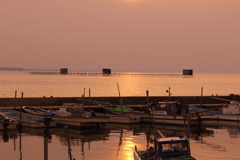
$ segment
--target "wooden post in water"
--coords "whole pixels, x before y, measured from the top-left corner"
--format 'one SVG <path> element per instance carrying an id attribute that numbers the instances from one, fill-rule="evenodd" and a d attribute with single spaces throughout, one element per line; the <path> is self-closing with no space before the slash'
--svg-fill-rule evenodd
<path id="1" fill-rule="evenodd" d="M 122 114 L 123 114 L 122 101 L 121 94 L 120 96 L 120 91 L 119 86 L 117 81 L 117 83 L 118 91 L 120 100 L 121 110 Z"/>
<path id="2" fill-rule="evenodd" d="M 21 107 L 20 111 L 19 124 L 19 129 L 23 128 L 22 127 L 22 114 L 23 100 L 23 93 L 22 91 L 21 102 Z"/>
<path id="3" fill-rule="evenodd" d="M 84 100 L 84 95 L 82 95 L 82 107 L 83 105 L 82 117 L 84 115 L 85 118 L 84 109 L 85 111 Z"/>
<path id="4" fill-rule="evenodd" d="M 48 160 L 48 139 L 47 135 L 44 135 L 44 160 Z"/>
<path id="5" fill-rule="evenodd" d="M 19 131 L 19 148 L 20 156 L 20 160 L 22 160 L 22 142 L 21 135 L 21 131 Z"/>
<path id="6" fill-rule="evenodd" d="M 84 107 L 84 95 L 82 95 L 82 104 Z"/>
<path id="7" fill-rule="evenodd" d="M 70 160 L 72 160 L 72 157 L 70 144 L 68 132 L 68 129 L 66 128 L 67 141 L 68 145 L 68 151 Z"/>
<path id="8" fill-rule="evenodd" d="M 89 89 L 89 112 L 90 110 L 90 101 L 91 91 L 89 87 Z"/>
<path id="9" fill-rule="evenodd" d="M 170 86 L 169 89 L 169 103 L 170 101 L 170 97 L 171 95 L 170 90 Z"/>
<path id="10" fill-rule="evenodd" d="M 147 110 L 149 109 L 149 92 L 150 91 L 146 90 L 147 99 L 147 103 L 146 112 L 147 114 Z"/>
<path id="11" fill-rule="evenodd" d="M 201 89 L 201 95 L 200 104 L 200 108 L 202 108 L 202 103 L 203 91 L 203 86 Z"/>
<path id="12" fill-rule="evenodd" d="M 171 91 L 170 90 L 171 88 L 169 86 L 169 90 L 166 90 L 167 93 L 168 91 L 169 97 L 169 103 L 170 101 Z"/>
<path id="13" fill-rule="evenodd" d="M 187 119 L 188 120 L 187 125 L 187 136 L 189 140 L 190 137 L 190 124 L 191 126 L 190 118 L 190 114 L 188 114 Z"/>
<path id="14" fill-rule="evenodd" d="M 14 110 L 16 109 L 16 103 L 17 91 L 15 89 L 15 99 Z"/>

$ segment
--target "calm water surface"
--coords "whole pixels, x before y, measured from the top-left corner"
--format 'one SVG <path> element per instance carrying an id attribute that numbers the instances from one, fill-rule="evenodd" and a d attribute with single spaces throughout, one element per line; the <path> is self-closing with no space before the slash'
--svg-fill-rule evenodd
<path id="1" fill-rule="evenodd" d="M 91 96 L 118 96 L 117 81 L 119 84 L 122 96 L 145 96 L 146 90 L 150 90 L 150 96 L 168 96 L 166 91 L 170 86 L 173 96 L 199 96 L 203 86 L 205 95 L 219 94 L 217 95 L 239 94 L 240 84 L 240 74 L 216 74 L 196 73 L 193 78 L 171 77 L 166 76 L 158 77 L 121 76 L 117 77 L 113 76 L 83 76 L 49 75 L 31 75 L 24 72 L 12 72 L 0 71 L 0 97 L 14 97 L 16 89 L 18 92 L 18 97 L 21 97 L 20 93 L 24 91 L 24 97 L 40 97 L 44 96 L 65 97 L 81 97 L 85 87 L 88 96 L 88 89 L 91 88 Z M 117 125 L 109 124 L 99 129 L 85 130 L 68 130 L 69 133 L 72 155 L 77 160 L 115 160 L 133 160 L 132 153 L 134 146 L 137 145 L 139 149 L 145 149 L 149 145 L 153 145 L 153 135 L 148 125 L 139 124 L 135 125 Z M 223 159 L 234 160 L 240 159 L 239 145 L 240 143 L 240 130 L 239 125 L 220 125 L 206 126 L 201 131 L 197 128 L 193 128 L 191 132 L 191 151 L 193 156 L 199 160 L 204 160 L 208 159 L 215 160 Z M 0 144 L 1 159 L 8 160 L 44 160 L 44 130 L 32 129 L 24 129 L 21 134 L 17 131 L 0 132 L 1 137 Z M 51 139 L 46 143 L 48 147 L 48 159 L 53 160 L 58 159 L 65 160 L 69 159 L 66 132 L 64 129 L 51 129 Z M 179 127 L 163 126 L 154 126 L 166 136 L 175 136 L 184 135 L 183 128 Z"/>
<path id="2" fill-rule="evenodd" d="M 0 71 L 0 97 L 15 97 L 15 91 L 16 89 L 20 97 L 22 91 L 24 93 L 24 97 L 40 97 L 44 96 L 48 97 L 52 96 L 57 97 L 81 97 L 84 92 L 84 87 L 86 91 L 85 94 L 88 95 L 89 87 L 91 90 L 91 96 L 118 96 L 117 82 L 119 84 L 122 97 L 123 96 L 145 96 L 147 90 L 149 90 L 149 96 L 168 96 L 167 89 L 171 87 L 172 96 L 199 96 L 201 93 L 201 87 L 204 87 L 204 95 L 208 96 L 214 94 L 222 95 L 239 94 L 240 84 L 240 73 L 230 73 L 226 74 L 220 73 L 196 73 L 193 78 L 188 78 L 164 76 L 147 77 L 145 76 L 81 76 L 59 75 L 40 75 L 26 74 L 25 72 L 15 71 Z"/>
<path id="3" fill-rule="evenodd" d="M 149 126 L 145 124 L 127 125 L 122 125 L 108 124 L 108 125 L 98 129 L 81 130 L 68 130 L 70 144 L 72 157 L 78 160 L 99 160 L 97 159 L 106 160 L 133 160 L 133 149 L 136 144 L 139 150 L 144 150 L 148 145 L 153 146 L 153 133 Z M 192 129 L 190 139 L 192 156 L 199 160 L 207 160 L 205 159 L 217 160 L 221 159 L 236 160 L 240 157 L 239 147 L 240 139 L 240 131 L 239 127 L 229 126 L 220 126 L 215 127 L 211 126 L 206 126 L 200 130 L 197 128 Z M 7 133 L 1 132 L 1 139 L 0 144 L 2 157 L 7 160 L 46 160 L 44 157 L 44 135 L 43 137 L 44 130 L 40 129 L 27 129 L 25 127 L 21 133 L 17 132 L 9 131 Z M 50 130 L 51 137 L 46 144 L 48 149 L 45 148 L 45 153 L 48 153 L 47 159 L 49 160 L 53 160 L 57 159 L 66 160 L 69 158 L 68 153 L 68 147 L 66 130 L 55 128 Z M 177 136 L 184 135 L 183 128 L 179 127 L 165 126 L 155 125 L 155 128 L 160 131 L 166 136 Z"/>

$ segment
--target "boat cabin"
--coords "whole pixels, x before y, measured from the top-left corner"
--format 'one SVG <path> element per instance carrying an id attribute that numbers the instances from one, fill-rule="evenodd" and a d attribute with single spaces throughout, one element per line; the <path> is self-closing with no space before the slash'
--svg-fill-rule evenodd
<path id="1" fill-rule="evenodd" d="M 185 159 L 190 160 L 194 160 L 196 159 L 192 157 L 190 151 L 190 146 L 188 138 L 185 136 L 183 137 L 165 137 L 157 139 L 155 147 L 150 147 L 148 150 L 144 151 L 137 151 L 136 147 L 134 153 L 134 160 L 148 160 L 152 159 L 163 160 L 170 160 L 171 158 L 184 160 Z"/>
<path id="2" fill-rule="evenodd" d="M 153 109 L 153 114 L 157 114 L 172 115 L 174 116 L 179 115 L 184 115 L 188 113 L 189 113 L 189 107 L 187 105 L 183 105 L 180 103 L 175 101 L 173 102 L 159 102 L 156 104 L 152 104 L 151 107 L 152 111 Z"/>
<path id="3" fill-rule="evenodd" d="M 165 158 L 179 156 L 185 156 L 185 155 L 189 156 L 190 154 L 189 142 L 187 137 L 169 137 L 165 138 L 166 137 L 158 139 L 157 143 L 158 151 L 158 156 L 164 159 Z"/>
<path id="4" fill-rule="evenodd" d="M 83 104 L 73 103 L 63 103 L 63 105 L 55 112 L 56 114 L 56 116 L 60 116 L 73 117 L 71 116 L 77 117 L 77 116 L 81 117 L 84 112 L 84 108 Z"/>

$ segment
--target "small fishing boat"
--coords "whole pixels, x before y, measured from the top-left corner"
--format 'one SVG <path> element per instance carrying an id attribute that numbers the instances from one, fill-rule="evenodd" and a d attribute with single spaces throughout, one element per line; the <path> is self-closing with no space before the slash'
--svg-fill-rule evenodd
<path id="1" fill-rule="evenodd" d="M 47 115 L 48 114 L 56 115 L 54 114 L 56 113 L 50 112 L 44 109 L 36 107 L 30 106 L 23 106 L 22 109 L 23 112 L 35 115 L 44 115 L 47 111 Z"/>
<path id="2" fill-rule="evenodd" d="M 85 114 L 84 110 L 84 106 L 82 104 L 74 103 L 64 103 L 60 108 L 60 109 L 56 111 L 54 116 L 52 117 L 57 120 L 57 127 L 63 127 L 73 129 L 86 129 L 100 127 L 100 124 L 103 123 L 109 122 L 109 117 L 98 117 L 92 114 Z"/>
<path id="3" fill-rule="evenodd" d="M 95 128 L 100 126 L 100 123 L 103 123 L 108 122 L 109 118 L 110 117 L 94 117 L 91 115 L 86 115 L 84 112 L 84 107 L 82 104 L 78 103 L 63 103 L 63 104 L 59 109 L 54 111 L 52 109 L 51 111 L 33 107 L 28 106 L 28 107 L 24 106 L 24 110 L 26 113 L 26 111 L 34 117 L 35 116 L 39 117 L 43 117 L 45 113 L 52 115 L 52 119 L 56 121 L 56 126 L 61 128 L 63 127 L 67 128 L 78 129 Z"/>
<path id="4" fill-rule="evenodd" d="M 0 111 L 6 116 L 10 118 L 11 118 L 11 120 L 15 121 L 16 124 L 16 121 L 18 126 L 19 124 L 23 127 L 38 128 L 52 127 L 56 127 L 56 120 L 53 120 L 51 115 L 39 116 L 27 113 L 22 112 L 22 113 L 18 111 L 12 110 L 4 110 Z M 49 123 L 46 122 L 48 121 Z"/>
<path id="5" fill-rule="evenodd" d="M 102 107 L 105 111 L 105 113 L 101 113 L 95 112 L 95 114 L 97 117 L 101 117 L 101 116 L 105 117 L 109 117 L 109 122 L 112 123 L 124 123 L 129 124 L 136 123 L 140 123 L 141 119 L 141 116 L 137 114 L 130 114 L 135 111 L 133 109 L 126 107 L 122 107 L 115 105 L 109 105 L 105 106 L 99 106 Z M 127 114 L 128 112 L 129 114 Z"/>
<path id="6" fill-rule="evenodd" d="M 150 147 L 146 150 L 137 150 L 137 148 L 135 145 L 135 149 L 133 153 L 134 157 L 134 160 L 174 160 L 196 160 L 195 158 L 191 156 L 189 139 L 185 136 L 181 137 L 164 137 L 156 139 L 155 146 L 151 147 Z"/>
<path id="7" fill-rule="evenodd" d="M 77 116 L 81 117 L 85 116 L 83 115 L 84 113 L 84 106 L 83 104 L 75 103 L 63 103 L 61 107 L 57 110 L 54 112 L 52 112 L 56 115 L 55 116 L 72 117 L 77 117 Z"/>
<path id="8" fill-rule="evenodd" d="M 223 114 L 223 112 L 218 110 L 211 110 L 202 108 L 195 106 L 189 106 L 189 109 L 190 113 L 193 112 L 201 112 L 210 113 L 219 114 Z"/>
<path id="9" fill-rule="evenodd" d="M 134 110 L 128 107 L 121 106 L 123 107 L 116 105 L 100 105 L 100 107 L 104 108 L 108 114 L 109 113 L 119 115 L 121 115 L 125 113 L 133 112 Z"/>
<path id="10" fill-rule="evenodd" d="M 165 125 L 184 125 L 184 123 L 186 115 L 189 115 L 189 109 L 188 105 L 182 105 L 179 103 L 175 101 L 173 102 L 159 102 L 156 104 L 151 104 L 146 107 L 146 112 L 145 114 L 141 114 L 141 122 L 147 123 L 151 123 Z M 190 115 L 190 122 L 191 126 L 199 125 L 201 121 L 197 115 Z"/>
<path id="11" fill-rule="evenodd" d="M 200 115 L 201 120 L 202 118 L 202 123 L 205 125 L 213 124 L 218 125 L 218 124 L 227 125 L 240 126 L 240 105 L 239 101 L 235 101 L 223 99 L 221 99 L 219 100 L 230 101 L 230 103 L 219 107 L 217 107 L 222 109 L 222 114 L 216 113 L 208 114 L 204 114 Z M 214 99 L 218 99 L 220 98 L 216 98 Z M 212 109 L 207 109 L 210 110 Z"/>
<path id="12" fill-rule="evenodd" d="M 104 108 L 105 112 L 114 115 L 120 115 L 118 116 L 110 116 L 109 118 L 109 122 L 116 123 L 125 123 L 129 124 L 134 123 L 140 123 L 141 117 L 138 112 L 139 111 L 134 111 L 134 110 L 128 107 L 124 107 L 123 104 L 118 83 L 117 84 L 118 90 L 120 101 L 120 106 L 116 105 L 111 105 L 108 103 L 106 103 L 100 107 Z"/>
<path id="13" fill-rule="evenodd" d="M 115 105 L 102 105 L 101 107 L 105 109 L 107 113 L 109 113 L 119 115 L 124 115 L 130 117 L 140 117 L 140 122 L 147 123 L 152 123 L 166 125 L 184 125 L 185 116 L 189 114 L 189 107 L 186 105 L 182 105 L 175 101 L 173 102 L 158 102 L 157 104 L 153 103 L 150 104 L 145 107 L 145 111 L 144 112 L 138 111 L 136 111 L 128 107 Z M 198 115 L 191 115 L 190 118 L 190 124 L 193 126 L 197 126 L 200 124 L 201 120 Z"/>

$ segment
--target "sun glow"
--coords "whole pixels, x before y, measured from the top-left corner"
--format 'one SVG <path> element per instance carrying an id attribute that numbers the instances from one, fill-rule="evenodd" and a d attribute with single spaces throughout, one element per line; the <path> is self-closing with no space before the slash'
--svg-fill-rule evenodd
<path id="1" fill-rule="evenodd" d="M 124 0 L 122 1 L 129 2 L 138 2 L 140 0 Z"/>

